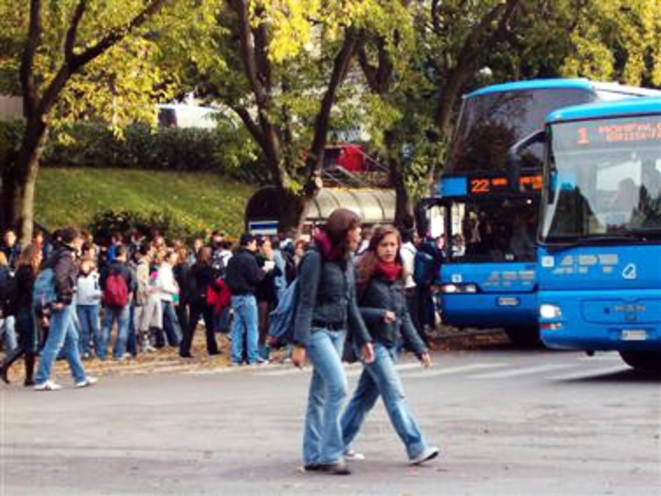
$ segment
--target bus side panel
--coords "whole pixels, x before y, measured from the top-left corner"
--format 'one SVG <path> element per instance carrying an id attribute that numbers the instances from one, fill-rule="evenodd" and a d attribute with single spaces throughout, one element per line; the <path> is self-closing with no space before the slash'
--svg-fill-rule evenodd
<path id="1" fill-rule="evenodd" d="M 458 327 L 468 327 L 487 328 L 517 326 L 536 326 L 538 321 L 538 301 L 536 293 L 484 293 L 480 294 L 445 294 L 441 296 L 441 303 L 443 323 Z"/>

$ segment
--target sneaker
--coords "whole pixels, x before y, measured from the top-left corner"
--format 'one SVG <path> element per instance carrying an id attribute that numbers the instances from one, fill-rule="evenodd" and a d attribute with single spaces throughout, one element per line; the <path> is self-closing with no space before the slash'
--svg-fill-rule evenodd
<path id="1" fill-rule="evenodd" d="M 34 390 L 39 391 L 56 391 L 62 389 L 62 386 L 61 386 L 50 380 L 47 380 L 46 382 L 39 384 L 35 384 L 34 386 Z"/>
<path id="2" fill-rule="evenodd" d="M 79 382 L 75 383 L 75 387 L 78 388 L 83 388 L 95 385 L 98 381 L 98 379 L 94 377 L 90 376 L 87 376 L 84 380 Z"/>
<path id="3" fill-rule="evenodd" d="M 318 472 L 325 473 L 331 475 L 349 475 L 352 473 L 344 461 L 334 463 L 326 464 L 316 463 L 312 463 L 304 465 L 305 472 Z"/>
<path id="4" fill-rule="evenodd" d="M 422 451 L 419 455 L 409 460 L 409 465 L 419 465 L 425 462 L 433 459 L 437 457 L 439 453 L 439 449 L 433 446 L 432 447 L 428 447 Z"/>
<path id="5" fill-rule="evenodd" d="M 348 450 L 344 453 L 344 458 L 347 460 L 360 461 L 365 460 L 365 455 L 356 451 L 352 449 Z"/>

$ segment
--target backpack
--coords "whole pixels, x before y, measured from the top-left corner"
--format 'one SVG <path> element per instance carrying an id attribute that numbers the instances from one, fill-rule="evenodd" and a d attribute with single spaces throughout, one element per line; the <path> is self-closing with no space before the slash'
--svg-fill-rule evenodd
<path id="1" fill-rule="evenodd" d="M 297 269 L 295 261 L 293 255 L 286 250 L 282 250 L 281 252 L 285 264 L 284 273 L 287 283 L 290 283 L 296 279 L 297 273 Z"/>
<path id="2" fill-rule="evenodd" d="M 295 313 L 298 300 L 298 278 L 286 288 L 281 297 L 276 308 L 269 315 L 269 325 L 268 334 L 270 343 L 277 346 L 285 345 L 293 342 L 294 336 Z"/>
<path id="3" fill-rule="evenodd" d="M 57 296 L 55 288 L 55 274 L 53 268 L 46 268 L 39 273 L 34 283 L 32 296 L 33 300 L 33 305 L 36 310 L 42 311 L 48 308 L 51 304 L 55 302 Z"/>
<path id="4" fill-rule="evenodd" d="M 104 305 L 108 307 L 120 308 L 124 307 L 128 302 L 128 288 L 125 280 L 119 272 L 112 272 L 108 277 L 105 284 L 105 288 L 103 296 Z"/>
<path id="5" fill-rule="evenodd" d="M 16 297 L 16 284 L 15 279 L 11 274 L 9 270 L 2 270 L 0 273 L 0 317 L 9 314 L 11 305 Z"/>
<path id="6" fill-rule="evenodd" d="M 436 267 L 436 264 L 433 256 L 421 250 L 418 250 L 415 255 L 414 260 L 414 265 L 413 278 L 417 286 L 428 286 L 432 285 L 436 277 L 435 271 Z"/>

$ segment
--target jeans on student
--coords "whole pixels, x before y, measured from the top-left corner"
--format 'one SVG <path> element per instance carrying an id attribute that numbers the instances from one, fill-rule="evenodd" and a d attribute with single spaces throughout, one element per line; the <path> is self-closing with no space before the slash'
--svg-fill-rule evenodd
<path id="1" fill-rule="evenodd" d="M 107 355 L 107 346 L 109 342 L 113 323 L 117 322 L 117 336 L 114 343 L 113 352 L 114 359 L 121 359 L 125 351 L 128 334 L 129 317 L 130 315 L 129 304 L 122 307 L 106 307 L 104 310 L 102 330 L 102 338 L 97 352 L 98 358 L 105 359 Z"/>
<path id="2" fill-rule="evenodd" d="M 365 418 L 376 402 L 379 396 L 382 396 L 385 407 L 395 430 L 405 445 L 409 460 L 419 456 L 428 446 L 420 431 L 419 427 L 408 406 L 400 379 L 394 365 L 395 355 L 395 350 L 376 342 L 374 346 L 375 360 L 370 364 L 365 364 L 355 392 L 349 404 L 342 417 L 341 423 L 345 448 L 349 449 Z"/>
<path id="3" fill-rule="evenodd" d="M 182 330 L 173 305 L 171 301 L 162 300 L 163 320 L 163 329 L 166 334 L 169 346 L 179 346 L 182 338 Z"/>
<path id="4" fill-rule="evenodd" d="M 89 355 L 90 353 L 90 341 L 93 340 L 94 346 L 97 353 L 101 345 L 101 338 L 99 324 L 99 304 L 93 305 L 77 305 L 76 310 L 80 327 L 80 343 L 81 353 Z"/>
<path id="5" fill-rule="evenodd" d="M 341 355 L 347 331 L 335 331 L 312 327 L 307 346 L 307 355 L 313 367 L 313 375 L 310 383 L 305 423 L 303 446 L 303 458 L 304 464 L 324 464 L 335 463 L 342 459 L 344 448 L 339 417 L 343 401 L 347 393 L 347 380 L 341 360 Z"/>
<path id="6" fill-rule="evenodd" d="M 129 318 L 127 339 L 126 346 L 126 351 L 134 357 L 138 356 L 137 355 L 137 337 L 135 321 L 136 306 L 132 302 L 129 306 Z"/>
<path id="7" fill-rule="evenodd" d="M 51 376 L 52 368 L 61 349 L 69 364 L 70 370 L 73 378 L 76 383 L 83 382 L 86 376 L 83 365 L 81 361 L 79 349 L 79 339 L 78 334 L 75 328 L 73 317 L 74 305 L 68 305 L 60 309 L 56 309 L 52 311 L 49 334 L 44 347 L 41 353 L 41 357 L 35 379 L 36 384 L 42 384 L 49 380 Z"/>
<path id="8" fill-rule="evenodd" d="M 258 344 L 259 335 L 258 326 L 258 312 L 256 300 L 254 295 L 233 295 L 231 299 L 231 303 L 234 314 L 231 331 L 231 362 L 238 364 L 243 363 L 244 338 L 247 346 L 247 359 L 249 364 L 254 364 L 259 361 Z"/>

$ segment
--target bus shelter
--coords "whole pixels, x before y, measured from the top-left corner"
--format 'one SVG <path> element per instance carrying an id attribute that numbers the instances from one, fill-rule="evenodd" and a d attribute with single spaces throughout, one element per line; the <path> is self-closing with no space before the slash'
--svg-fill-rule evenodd
<path id="1" fill-rule="evenodd" d="M 313 226 L 323 224 L 331 213 L 338 208 L 346 208 L 354 211 L 360 216 L 364 225 L 392 224 L 395 216 L 395 191 L 390 189 L 322 188 L 310 203 L 303 225 L 303 233 L 309 233 Z M 245 214 L 245 225 L 247 230 L 254 234 L 272 235 L 294 226 L 288 225 L 291 218 L 297 218 L 301 211 L 302 206 L 296 202 L 284 200 L 280 191 L 274 187 L 266 187 L 259 190 L 249 199 Z"/>

